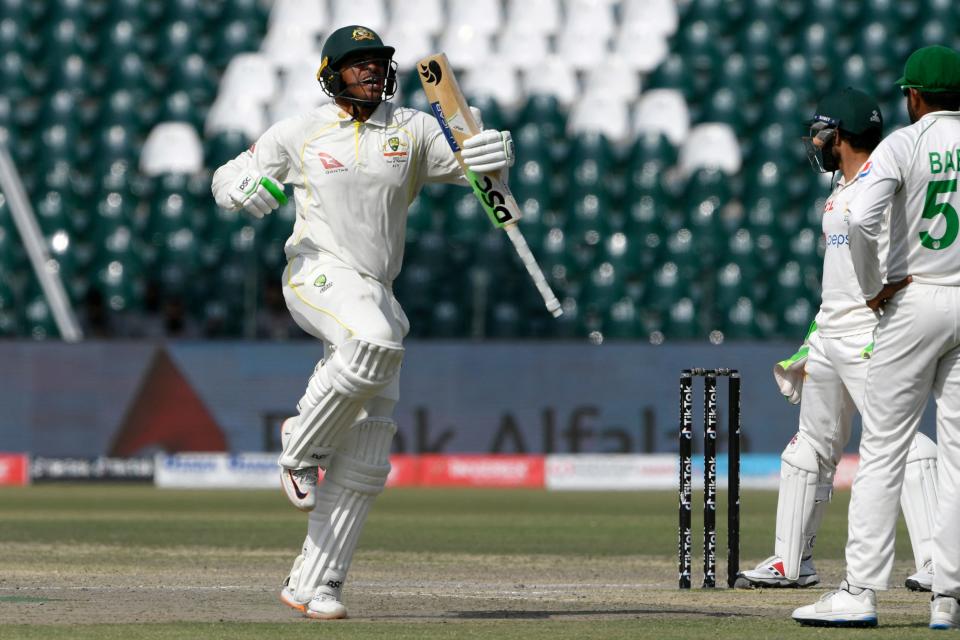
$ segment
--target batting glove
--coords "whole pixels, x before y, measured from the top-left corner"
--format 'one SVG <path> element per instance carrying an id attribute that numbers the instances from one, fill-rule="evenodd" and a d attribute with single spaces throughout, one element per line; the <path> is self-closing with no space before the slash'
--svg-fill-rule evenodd
<path id="1" fill-rule="evenodd" d="M 515 161 L 515 154 L 513 140 L 509 131 L 500 131 L 489 129 L 464 140 L 462 146 L 462 159 L 469 170 L 475 172 L 495 172 L 512 167 Z"/>
<path id="2" fill-rule="evenodd" d="M 243 174 L 238 180 L 235 187 L 230 191 L 230 196 L 237 208 L 242 207 L 251 215 L 259 219 L 281 206 L 286 204 L 288 200 L 281 185 L 269 177 L 250 174 Z"/>

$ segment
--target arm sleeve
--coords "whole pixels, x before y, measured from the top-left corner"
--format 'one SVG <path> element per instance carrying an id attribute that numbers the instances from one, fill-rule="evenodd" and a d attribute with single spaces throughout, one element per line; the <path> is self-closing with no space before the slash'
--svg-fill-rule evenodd
<path id="1" fill-rule="evenodd" d="M 242 174 L 251 173 L 257 176 L 266 176 L 282 183 L 286 181 L 290 168 L 289 156 L 283 143 L 288 125 L 286 120 L 276 124 L 266 131 L 249 150 L 243 152 L 217 169 L 212 177 L 212 189 L 217 205 L 224 209 L 235 210 L 239 208 L 230 195 L 231 191 L 237 180 Z"/>
<path id="2" fill-rule="evenodd" d="M 434 117 L 423 114 L 425 122 L 424 130 L 425 138 L 423 164 L 423 172 L 424 182 L 443 182 L 469 186 L 464 174 L 441 128 Z"/>
<path id="3" fill-rule="evenodd" d="M 851 257 L 861 290 L 866 300 L 872 300 L 883 287 L 883 277 L 880 264 L 881 236 L 887 228 L 885 221 L 887 209 L 902 183 L 902 174 L 888 137 L 871 155 L 868 175 L 860 177 L 865 183 L 850 207 L 849 232 Z"/>
<path id="4" fill-rule="evenodd" d="M 252 163 L 253 154 L 250 150 L 246 150 L 217 169 L 212 178 L 212 190 L 216 203 L 220 208 L 228 210 L 236 210 L 240 207 L 230 196 L 230 191 L 239 176 L 247 170 Z"/>

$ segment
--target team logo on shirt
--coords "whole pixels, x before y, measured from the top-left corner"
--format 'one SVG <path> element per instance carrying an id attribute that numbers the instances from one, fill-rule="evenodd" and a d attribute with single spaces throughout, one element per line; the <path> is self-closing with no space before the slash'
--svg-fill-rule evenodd
<path id="1" fill-rule="evenodd" d="M 403 140 L 398 136 L 392 136 L 387 139 L 382 148 L 383 157 L 390 166 L 396 167 L 406 163 L 407 161 L 409 143 Z"/>
<path id="2" fill-rule="evenodd" d="M 346 167 L 331 155 L 323 152 L 319 152 L 318 156 L 324 169 L 326 174 L 343 172 L 347 171 Z"/>

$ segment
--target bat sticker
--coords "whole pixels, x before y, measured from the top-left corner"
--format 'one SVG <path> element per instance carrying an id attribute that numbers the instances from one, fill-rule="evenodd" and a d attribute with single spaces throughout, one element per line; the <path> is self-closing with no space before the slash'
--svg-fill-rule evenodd
<path id="1" fill-rule="evenodd" d="M 460 151 L 460 148 L 457 143 L 449 126 L 445 115 L 439 102 L 432 102 L 430 105 L 431 109 L 434 114 L 449 145 L 454 153 Z"/>
<path id="2" fill-rule="evenodd" d="M 466 174 L 470 183 L 495 227 L 499 228 L 510 222 L 514 221 L 516 218 L 506 206 L 506 199 L 503 193 L 493 188 L 493 183 L 489 176 L 477 174 L 468 170 Z"/>
<path id="3" fill-rule="evenodd" d="M 427 82 L 438 86 L 442 78 L 442 71 L 440 66 L 437 61 L 432 60 L 426 65 L 420 65 L 420 72 L 422 76 Z"/>
<path id="4" fill-rule="evenodd" d="M 457 111 L 456 113 L 448 118 L 448 126 L 452 129 L 469 137 L 471 134 L 469 127 L 468 127 L 464 118 L 460 111 Z"/>

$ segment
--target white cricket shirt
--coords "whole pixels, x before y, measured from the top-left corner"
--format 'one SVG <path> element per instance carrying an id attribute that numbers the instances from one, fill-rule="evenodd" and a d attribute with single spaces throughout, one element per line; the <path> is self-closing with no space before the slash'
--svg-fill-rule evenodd
<path id="1" fill-rule="evenodd" d="M 850 236 L 853 261 L 863 295 L 868 299 L 876 296 L 883 285 L 877 255 L 877 243 L 882 231 L 883 210 L 889 203 L 889 254 L 887 262 L 887 280 L 893 282 L 912 275 L 914 282 L 953 286 L 960 285 L 960 196 L 957 192 L 960 169 L 960 112 L 941 111 L 925 115 L 912 125 L 896 131 L 880 143 L 871 156 L 869 174 L 862 178 L 863 185 L 851 206 Z"/>
<path id="2" fill-rule="evenodd" d="M 822 221 L 822 228 L 825 241 L 825 249 L 822 284 L 822 301 L 816 320 L 818 331 L 822 336 L 834 338 L 870 332 L 877 323 L 876 315 L 866 304 L 858 283 L 850 251 L 849 234 L 850 205 L 861 189 L 863 177 L 868 177 L 873 169 L 869 160 L 858 169 L 856 175 L 848 182 L 842 177 L 825 203 Z M 879 239 L 879 252 L 881 269 L 885 262 L 887 246 L 885 234 L 881 232 Z"/>
<path id="3" fill-rule="evenodd" d="M 243 172 L 270 177 L 292 186 L 297 214 L 293 231 L 284 247 L 288 261 L 301 254 L 329 253 L 363 274 L 390 285 L 400 271 L 403 258 L 408 207 L 426 182 L 454 182 L 469 186 L 436 120 L 423 112 L 383 102 L 366 122 L 356 122 L 336 104 L 328 103 L 308 113 L 284 119 L 268 129 L 252 147 L 214 172 L 212 189 L 219 206 L 236 210 L 228 193 Z"/>

